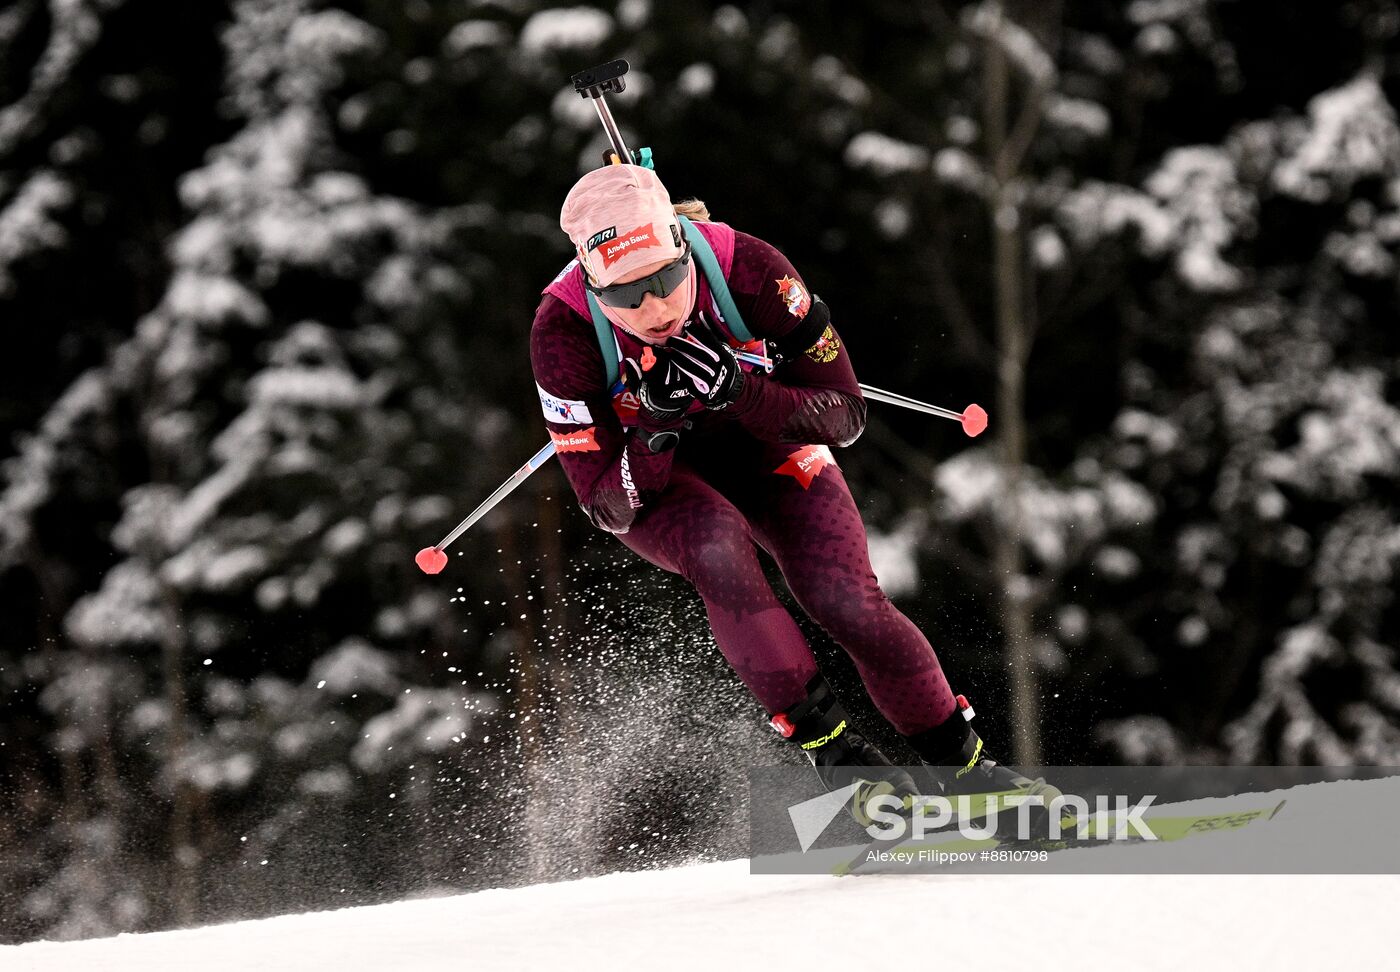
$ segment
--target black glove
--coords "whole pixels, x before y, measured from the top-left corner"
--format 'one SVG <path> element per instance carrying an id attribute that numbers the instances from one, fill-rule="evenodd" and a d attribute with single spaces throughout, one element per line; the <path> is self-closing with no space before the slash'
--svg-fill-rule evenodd
<path id="1" fill-rule="evenodd" d="M 736 400 L 743 386 L 744 374 L 731 347 L 717 334 L 703 324 L 697 323 L 688 327 L 682 334 L 670 339 L 665 346 L 694 398 L 708 409 L 716 410 L 725 408 Z"/>
<path id="2" fill-rule="evenodd" d="M 640 361 L 630 358 L 624 360 L 625 387 L 639 399 L 640 415 L 645 424 L 655 427 L 676 422 L 690 406 L 693 398 L 690 384 L 679 371 L 672 356 L 666 348 L 646 347 Z"/>

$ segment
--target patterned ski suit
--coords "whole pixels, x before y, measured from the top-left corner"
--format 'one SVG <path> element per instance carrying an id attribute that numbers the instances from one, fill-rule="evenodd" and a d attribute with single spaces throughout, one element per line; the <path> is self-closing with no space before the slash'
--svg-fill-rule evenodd
<path id="1" fill-rule="evenodd" d="M 636 403 L 629 394 L 614 398 L 604 387 L 602 353 L 584 301 L 581 271 L 574 262 L 546 290 L 531 329 L 531 359 L 546 421 L 568 480 L 590 520 L 652 563 L 686 578 L 702 597 L 717 644 L 731 666 L 771 715 L 800 703 L 817 662 L 791 616 L 779 603 L 761 569 L 756 545 L 772 556 L 798 603 L 852 658 L 875 705 L 899 732 L 913 734 L 940 724 L 955 710 L 954 698 L 929 641 L 883 594 L 871 569 L 863 522 L 829 447 L 850 445 L 864 429 L 866 410 L 845 345 L 829 326 L 808 349 L 794 348 L 771 375 L 749 369 L 739 399 L 721 412 L 695 408 L 675 450 L 653 453 L 635 433 Z M 791 263 L 771 245 L 720 223 L 697 223 L 725 271 L 733 300 L 753 335 L 779 343 L 799 326 L 812 300 Z M 700 274 L 693 318 L 720 319 Z M 620 358 L 639 357 L 643 343 L 614 326 Z"/>

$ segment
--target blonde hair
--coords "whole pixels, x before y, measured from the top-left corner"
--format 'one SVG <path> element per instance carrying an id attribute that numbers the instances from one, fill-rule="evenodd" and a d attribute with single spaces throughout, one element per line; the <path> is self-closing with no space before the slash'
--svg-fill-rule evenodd
<path id="1" fill-rule="evenodd" d="M 673 203 L 673 210 L 678 215 L 684 216 L 693 221 L 711 221 L 711 215 L 705 203 L 697 198 L 690 198 Z"/>

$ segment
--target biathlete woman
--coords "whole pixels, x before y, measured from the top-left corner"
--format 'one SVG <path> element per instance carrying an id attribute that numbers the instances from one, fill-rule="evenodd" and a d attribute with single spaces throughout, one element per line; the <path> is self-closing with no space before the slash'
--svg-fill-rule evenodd
<path id="1" fill-rule="evenodd" d="M 767 583 L 755 547 L 771 554 L 798 603 L 852 658 L 874 704 L 933 772 L 946 792 L 1028 791 L 1035 783 L 992 761 L 964 716 L 929 641 L 884 595 L 871 568 L 864 525 L 830 447 L 846 447 L 863 432 L 867 414 L 848 352 L 824 305 L 785 257 L 768 243 L 714 221 L 695 201 L 676 207 L 654 171 L 635 165 L 610 165 L 584 175 L 566 196 L 559 221 L 578 255 L 545 290 L 531 332 L 531 359 L 543 412 L 567 478 L 591 521 L 653 564 L 684 577 L 701 594 L 718 648 L 782 733 L 802 748 L 830 790 L 864 779 L 874 791 L 914 794 L 915 782 L 854 729 L 818 669 L 812 650 Z M 687 231 L 701 234 L 714 253 L 744 324 L 782 358 L 772 373 L 743 363 L 696 259 L 678 212 L 695 217 Z M 613 341 L 621 375 L 606 376 L 601 341 Z M 589 293 L 612 327 L 604 338 L 594 326 Z"/>

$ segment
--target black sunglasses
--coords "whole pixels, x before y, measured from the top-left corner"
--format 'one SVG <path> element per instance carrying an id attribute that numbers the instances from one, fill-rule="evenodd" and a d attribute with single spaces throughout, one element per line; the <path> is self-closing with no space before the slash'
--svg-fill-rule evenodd
<path id="1" fill-rule="evenodd" d="M 585 278 L 585 286 L 602 303 L 615 308 L 635 309 L 640 307 L 645 296 L 649 293 L 659 298 L 666 298 L 688 277 L 691 249 L 688 240 L 680 257 L 648 276 L 632 282 L 614 284 L 604 287 L 596 287 Z"/>

